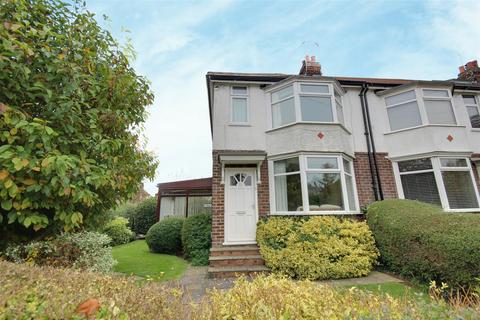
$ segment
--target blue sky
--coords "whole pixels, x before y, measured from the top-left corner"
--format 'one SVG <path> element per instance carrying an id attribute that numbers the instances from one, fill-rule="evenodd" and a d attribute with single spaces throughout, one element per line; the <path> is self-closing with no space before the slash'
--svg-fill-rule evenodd
<path id="1" fill-rule="evenodd" d="M 154 195 L 156 183 L 174 180 L 206 177 L 211 175 L 211 144 L 205 76 L 207 71 L 263 72 L 298 73 L 304 54 L 316 55 L 321 64 L 324 75 L 430 79 L 445 79 L 455 77 L 459 66 L 472 59 L 480 58 L 480 1 L 236 1 L 115 1 L 87 0 L 87 8 L 98 15 L 98 20 L 120 40 L 129 35 L 138 57 L 133 64 L 136 70 L 150 80 L 155 94 L 155 102 L 149 109 L 150 115 L 145 125 L 147 148 L 156 154 L 160 162 L 154 181 L 145 181 L 145 189 Z M 111 20 L 106 23 L 100 18 L 105 13 Z M 122 28 L 128 29 L 130 33 L 121 32 Z"/>

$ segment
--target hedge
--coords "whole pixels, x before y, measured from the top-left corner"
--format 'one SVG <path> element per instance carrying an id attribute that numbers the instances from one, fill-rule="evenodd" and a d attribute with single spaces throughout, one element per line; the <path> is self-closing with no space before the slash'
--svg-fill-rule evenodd
<path id="1" fill-rule="evenodd" d="M 131 229 L 137 234 L 141 234 L 145 235 L 152 225 L 153 225 L 157 222 L 156 209 L 156 205 L 157 205 L 155 196 L 145 200 L 136 206 L 136 208 L 134 209 L 130 218 Z"/>
<path id="2" fill-rule="evenodd" d="M 185 219 L 182 231 L 182 241 L 184 253 L 186 258 L 191 260 L 192 265 L 208 265 L 209 261 L 209 250 L 211 246 L 211 229 L 212 221 L 211 214 L 205 213 L 193 215 Z"/>
<path id="3" fill-rule="evenodd" d="M 103 232 L 107 235 L 112 239 L 111 244 L 113 246 L 127 243 L 133 240 L 134 235 L 132 231 L 128 227 L 128 220 L 123 217 L 117 217 L 112 220 L 105 225 Z"/>
<path id="4" fill-rule="evenodd" d="M 257 242 L 260 247 L 260 251 L 267 265 L 273 271 L 296 278 L 319 279 L 334 279 L 364 276 L 371 272 L 376 262 L 378 255 L 371 232 L 365 222 L 354 221 L 335 217 L 317 216 L 309 218 L 272 217 L 264 221 L 260 221 L 257 230 Z"/>
<path id="5" fill-rule="evenodd" d="M 151 251 L 156 253 L 177 254 L 181 253 L 182 249 L 181 235 L 184 219 L 177 217 L 167 217 L 162 220 L 154 224 L 148 231 L 146 235 L 145 239 Z"/>
<path id="6" fill-rule="evenodd" d="M 440 208 L 432 205 L 416 201 L 406 200 L 386 200 L 370 205 L 367 210 L 367 221 L 372 231 L 381 254 L 381 263 L 390 270 L 401 275 L 417 279 L 422 282 L 428 282 L 432 280 L 446 283 L 451 287 L 460 287 L 477 284 L 475 278 L 480 277 L 480 215 L 468 213 L 446 213 Z"/>

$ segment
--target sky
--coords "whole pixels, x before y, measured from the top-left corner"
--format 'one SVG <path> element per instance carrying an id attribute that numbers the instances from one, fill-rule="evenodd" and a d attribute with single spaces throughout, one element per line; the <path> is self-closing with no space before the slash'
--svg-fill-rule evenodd
<path id="1" fill-rule="evenodd" d="M 128 36 L 138 56 L 133 64 L 136 71 L 150 80 L 155 99 L 153 105 L 148 107 L 149 116 L 144 126 L 146 148 L 157 155 L 159 164 L 154 181 L 145 181 L 145 191 L 155 195 L 156 183 L 212 176 L 211 139 L 205 74 L 209 71 L 298 73 L 305 54 L 315 55 L 322 66 L 323 74 L 329 76 L 354 76 L 437 80 L 455 78 L 460 65 L 480 57 L 480 1 L 274 1 L 193 1 L 87 0 L 87 9 L 97 15 L 97 21 L 123 43 Z M 101 18 L 104 14 L 110 18 L 106 21 Z"/>

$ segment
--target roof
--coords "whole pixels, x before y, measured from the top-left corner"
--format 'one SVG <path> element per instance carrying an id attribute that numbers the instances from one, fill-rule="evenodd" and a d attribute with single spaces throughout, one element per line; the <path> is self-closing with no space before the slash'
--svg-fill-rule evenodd
<path id="1" fill-rule="evenodd" d="M 202 178 L 200 179 L 196 179 L 176 181 L 161 183 L 157 184 L 157 187 L 162 190 L 212 190 L 212 178 Z"/>

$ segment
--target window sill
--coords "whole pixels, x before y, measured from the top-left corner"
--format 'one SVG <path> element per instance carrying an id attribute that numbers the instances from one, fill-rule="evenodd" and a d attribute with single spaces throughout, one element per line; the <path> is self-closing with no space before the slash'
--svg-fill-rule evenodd
<path id="1" fill-rule="evenodd" d="M 234 123 L 232 122 L 227 125 L 231 126 L 244 127 L 249 127 L 253 126 L 249 123 Z"/>
<path id="2" fill-rule="evenodd" d="M 412 131 L 418 129 L 429 127 L 442 127 L 453 128 L 451 127 L 460 128 L 466 128 L 466 126 L 464 125 L 451 125 L 433 124 L 425 124 L 427 125 L 422 125 L 409 128 L 402 129 L 386 132 L 385 131 L 384 135 L 389 135 L 403 132 L 408 131 Z"/>
<path id="3" fill-rule="evenodd" d="M 471 128 L 471 131 L 474 132 L 480 132 L 480 128 Z"/>
<path id="4" fill-rule="evenodd" d="M 359 211 L 328 211 L 322 212 L 324 211 L 319 211 L 307 212 L 300 211 L 296 212 L 273 212 L 268 215 L 275 216 L 307 216 L 307 215 L 312 216 L 316 216 L 335 215 L 361 215 L 363 214 Z"/>
<path id="5" fill-rule="evenodd" d="M 275 128 L 269 129 L 264 132 L 268 133 L 273 132 L 279 130 L 301 124 L 312 125 L 326 125 L 337 126 L 341 127 L 344 131 L 351 135 L 351 131 L 347 129 L 344 125 L 338 122 L 319 122 L 305 121 L 301 121 L 299 122 L 295 122 L 291 123 L 281 126 Z"/>
<path id="6" fill-rule="evenodd" d="M 445 212 L 450 213 L 480 213 L 480 208 L 475 208 L 471 209 L 444 209 Z"/>

